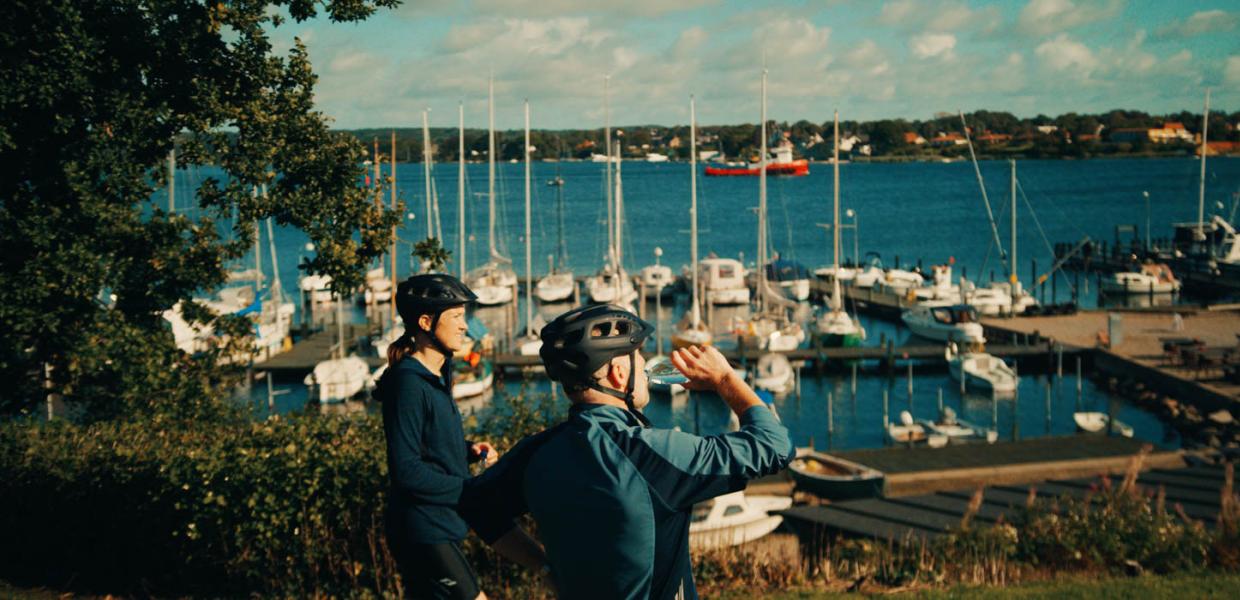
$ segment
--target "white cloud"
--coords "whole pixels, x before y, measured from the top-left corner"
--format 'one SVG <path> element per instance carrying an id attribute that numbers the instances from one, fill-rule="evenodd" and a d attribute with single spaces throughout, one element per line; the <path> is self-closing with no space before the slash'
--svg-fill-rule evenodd
<path id="1" fill-rule="evenodd" d="M 884 4 L 877 19 L 878 24 L 896 27 L 903 30 L 919 30 L 961 33 L 975 30 L 986 32 L 993 30 L 999 26 L 1001 19 L 998 7 L 987 6 L 975 10 L 964 3 L 957 0 L 933 2 L 922 0 L 893 0 Z"/>
<path id="2" fill-rule="evenodd" d="M 1223 84 L 1234 87 L 1240 84 L 1240 56 L 1229 56 L 1226 61 L 1223 76 Z"/>
<path id="3" fill-rule="evenodd" d="M 944 33 L 925 33 L 912 36 L 910 40 L 910 48 L 915 56 L 922 59 L 937 57 L 950 60 L 954 55 L 953 51 L 957 42 L 955 35 Z"/>
<path id="4" fill-rule="evenodd" d="M 1187 38 L 1210 33 L 1230 31 L 1236 28 L 1240 21 L 1240 15 L 1217 9 L 1196 12 L 1183 21 L 1176 21 L 1159 28 L 1154 35 L 1158 39 L 1168 39 Z"/>
<path id="5" fill-rule="evenodd" d="M 717 4 L 720 0 L 678 0 L 671 2 L 664 0 L 626 0 L 619 2 L 612 0 L 474 0 L 473 4 L 477 13 L 482 14 L 531 17 L 546 17 L 570 14 L 610 14 L 635 17 L 656 17 L 672 13 L 696 9 L 706 6 Z"/>
<path id="6" fill-rule="evenodd" d="M 1083 78 L 1087 77 L 1097 66 L 1097 60 L 1092 51 L 1084 44 L 1071 39 L 1067 34 L 1062 33 L 1054 38 L 1043 42 L 1036 47 L 1035 54 L 1043 64 L 1056 71 L 1070 71 Z"/>
<path id="7" fill-rule="evenodd" d="M 701 27 L 697 26 L 693 26 L 681 32 L 671 47 L 670 53 L 673 57 L 680 58 L 687 58 L 692 56 L 705 44 L 709 37 L 706 31 Z"/>
<path id="8" fill-rule="evenodd" d="M 1123 0 L 1108 0 L 1096 2 L 1083 2 L 1079 5 L 1070 0 L 1031 0 L 1020 12 L 1017 24 L 1018 31 L 1038 36 L 1064 32 L 1089 24 L 1114 18 L 1120 14 L 1125 6 Z"/>

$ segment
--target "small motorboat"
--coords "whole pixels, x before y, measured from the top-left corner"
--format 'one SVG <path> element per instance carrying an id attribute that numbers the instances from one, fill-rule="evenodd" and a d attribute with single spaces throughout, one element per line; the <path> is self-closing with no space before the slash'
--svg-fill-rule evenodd
<path id="1" fill-rule="evenodd" d="M 471 398 L 481 395 L 490 389 L 493 384 L 493 365 L 491 360 L 482 357 L 477 352 L 469 352 L 462 361 L 453 361 L 455 369 L 453 376 L 452 396 L 454 400 L 462 400 Z"/>
<path id="2" fill-rule="evenodd" d="M 713 341 L 713 335 L 703 322 L 699 320 L 696 326 L 692 323 L 690 319 L 685 319 L 679 324 L 671 337 L 672 347 L 678 349 L 690 346 L 700 346 L 711 345 Z M 690 316 L 686 313 L 686 317 Z"/>
<path id="3" fill-rule="evenodd" d="M 624 269 L 616 270 L 609 262 L 595 275 L 587 278 L 586 283 L 587 292 L 594 303 L 625 305 L 630 304 L 638 297 L 632 281 Z"/>
<path id="4" fill-rule="evenodd" d="M 916 422 L 908 411 L 901 411 L 898 423 L 889 423 L 887 429 L 888 437 L 892 442 L 900 444 L 913 444 L 924 443 L 933 448 L 939 448 L 947 445 L 948 436 L 936 433 L 928 433 L 925 426 Z"/>
<path id="5" fill-rule="evenodd" d="M 665 297 L 674 291 L 675 277 L 671 268 L 666 265 L 658 264 L 643 267 L 639 273 L 639 282 L 647 297 L 659 296 Z"/>
<path id="6" fill-rule="evenodd" d="M 796 380 L 795 371 L 787 357 L 779 353 L 769 353 L 762 356 L 757 362 L 754 383 L 757 388 L 777 394 L 785 394 L 790 392 L 795 388 Z"/>
<path id="7" fill-rule="evenodd" d="M 977 310 L 971 306 L 946 302 L 925 302 L 902 312 L 901 319 L 914 334 L 928 339 L 946 342 L 954 341 L 964 343 L 984 343 L 985 339 L 982 326 L 979 321 Z"/>
<path id="8" fill-rule="evenodd" d="M 1106 433 L 1112 428 L 1108 426 L 1110 422 L 1110 418 L 1108 414 L 1102 412 L 1090 411 L 1074 412 L 1074 420 L 1079 431 L 1087 433 Z M 1114 421 L 1113 427 L 1115 432 L 1125 437 L 1133 437 L 1134 431 L 1132 427 L 1118 420 Z"/>
<path id="9" fill-rule="evenodd" d="M 945 407 L 938 421 L 923 420 L 918 422 L 933 433 L 946 436 L 951 443 L 980 441 L 993 444 L 998 438 L 998 434 L 995 430 L 983 427 L 958 419 L 954 410 L 950 407 Z"/>
<path id="10" fill-rule="evenodd" d="M 311 388 L 310 398 L 324 404 L 344 401 L 352 398 L 374 384 L 369 367 L 364 359 L 352 355 L 345 357 L 326 360 L 319 362 L 311 373 L 304 378 L 304 384 Z"/>
<path id="11" fill-rule="evenodd" d="M 712 257 L 700 260 L 700 279 L 705 290 L 707 301 L 717 305 L 739 305 L 748 304 L 750 300 L 750 291 L 745 280 L 745 268 L 738 260 L 726 258 L 716 258 Z"/>
<path id="12" fill-rule="evenodd" d="M 334 297 L 330 287 L 331 281 L 331 277 L 327 275 L 317 274 L 306 274 L 299 278 L 299 289 L 314 303 L 330 302 Z"/>
<path id="13" fill-rule="evenodd" d="M 1101 281 L 1101 291 L 1107 294 L 1165 294 L 1179 292 L 1182 283 L 1177 279 L 1167 265 L 1160 263 L 1149 263 L 1141 265 L 1140 271 L 1118 272 Z"/>
<path id="14" fill-rule="evenodd" d="M 798 489 L 811 493 L 821 498 L 833 500 L 843 500 L 878 497 L 882 495 L 886 476 L 881 472 L 872 468 L 828 454 L 809 449 L 799 448 L 796 457 L 789 466 L 789 471 Z"/>
<path id="15" fill-rule="evenodd" d="M 1011 395 L 1015 394 L 1018 382 L 1018 378 L 1014 370 L 999 358 L 981 351 L 980 344 L 973 345 L 971 349 L 961 353 L 954 342 L 949 342 L 945 354 L 951 376 L 957 381 L 964 381 L 966 386 L 1001 396 Z"/>
<path id="16" fill-rule="evenodd" d="M 782 523 L 782 516 L 768 514 L 767 512 L 788 509 L 793 501 L 788 497 L 754 495 L 748 496 L 740 491 L 720 496 L 695 505 L 691 515 L 689 531 L 689 543 L 691 548 L 697 550 L 734 546 L 758 539 L 770 533 Z"/>

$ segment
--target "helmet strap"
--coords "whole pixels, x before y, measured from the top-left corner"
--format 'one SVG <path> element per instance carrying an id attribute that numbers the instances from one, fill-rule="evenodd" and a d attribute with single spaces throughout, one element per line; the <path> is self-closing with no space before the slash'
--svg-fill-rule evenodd
<path id="1" fill-rule="evenodd" d="M 424 330 L 428 335 L 433 347 L 444 355 L 446 364 L 450 361 L 454 354 L 439 338 L 436 332 L 437 326 L 443 311 L 434 313 L 429 331 Z"/>
<path id="2" fill-rule="evenodd" d="M 634 416 L 645 428 L 649 428 L 653 426 L 649 419 L 634 406 L 634 394 L 636 375 L 635 367 L 636 365 L 636 350 L 630 356 L 630 373 L 626 385 L 625 391 L 621 392 L 617 390 L 599 385 L 596 381 L 591 381 L 587 383 L 587 387 L 621 400 L 625 402 L 628 412 Z"/>

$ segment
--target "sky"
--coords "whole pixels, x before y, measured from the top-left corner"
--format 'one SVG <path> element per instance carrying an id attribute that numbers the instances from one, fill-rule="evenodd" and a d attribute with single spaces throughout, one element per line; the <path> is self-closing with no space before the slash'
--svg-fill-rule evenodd
<path id="1" fill-rule="evenodd" d="M 965 0 L 748 0 L 408 0 L 400 8 L 382 11 L 360 24 L 336 24 L 323 19 L 281 25 L 271 37 L 277 49 L 288 48 L 295 36 L 306 44 L 319 79 L 315 103 L 342 128 L 421 126 L 423 109 L 429 108 L 431 126 L 456 127 L 458 105 L 463 102 L 467 127 L 485 127 L 488 76 L 494 76 L 497 128 L 521 128 L 524 98 L 530 101 L 532 128 L 597 128 L 604 124 L 604 79 L 609 75 L 611 124 L 687 124 L 690 94 L 696 97 L 698 124 L 758 123 L 763 63 L 768 71 L 768 119 L 828 121 L 837 108 L 842 119 L 931 118 L 936 113 L 982 109 L 1011 112 L 1020 117 L 1097 112 L 1120 108 L 1150 112 L 1201 111 L 1208 86 L 1213 110 L 1240 111 L 1240 0 L 1015 0 L 988 2 Z"/>

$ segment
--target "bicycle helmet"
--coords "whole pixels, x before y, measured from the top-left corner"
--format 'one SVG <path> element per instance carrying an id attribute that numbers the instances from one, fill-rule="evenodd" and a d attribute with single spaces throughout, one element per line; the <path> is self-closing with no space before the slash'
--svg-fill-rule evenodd
<path id="1" fill-rule="evenodd" d="M 406 325 L 406 335 L 411 336 L 411 328 L 416 327 L 420 315 L 431 314 L 433 318 L 428 333 L 437 349 L 449 356 L 452 354 L 434 333 L 442 311 L 474 302 L 478 298 L 468 287 L 457 278 L 446 274 L 432 273 L 412 276 L 398 285 L 395 299 L 397 311 Z"/>
<path id="2" fill-rule="evenodd" d="M 584 386 L 625 401 L 628 408 L 645 426 L 650 424 L 633 406 L 633 392 L 636 378 L 634 373 L 630 375 L 624 392 L 601 386 L 594 378 L 594 373 L 616 356 L 631 355 L 632 365 L 636 365 L 636 356 L 646 340 L 654 331 L 653 326 L 624 309 L 614 305 L 595 305 L 575 309 L 562 314 L 542 329 L 540 336 L 542 343 L 540 355 L 550 379 L 569 385 Z"/>

